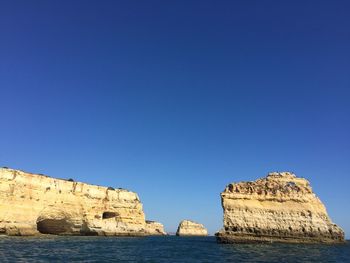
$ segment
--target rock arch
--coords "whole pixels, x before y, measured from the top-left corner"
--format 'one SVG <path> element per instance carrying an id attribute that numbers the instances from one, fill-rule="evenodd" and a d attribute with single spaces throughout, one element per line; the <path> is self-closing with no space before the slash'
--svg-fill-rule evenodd
<path id="1" fill-rule="evenodd" d="M 46 218 L 48 219 L 44 219 L 37 221 L 37 229 L 40 233 L 45 234 L 53 234 L 57 235 L 61 234 L 70 233 L 71 231 L 71 225 L 69 221 L 65 218 L 59 219 L 52 219 Z"/>
<path id="2" fill-rule="evenodd" d="M 79 234 L 82 226 L 82 222 L 77 215 L 71 213 L 67 213 L 61 209 L 56 209 L 51 207 L 47 207 L 41 212 L 36 222 L 38 231 L 43 234 L 66 235 L 75 235 Z"/>

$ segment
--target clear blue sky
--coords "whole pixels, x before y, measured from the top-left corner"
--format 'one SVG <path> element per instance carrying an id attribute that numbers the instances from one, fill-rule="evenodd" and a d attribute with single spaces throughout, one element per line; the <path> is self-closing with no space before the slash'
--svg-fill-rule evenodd
<path id="1" fill-rule="evenodd" d="M 291 171 L 310 180 L 315 191 L 326 205 L 332 219 L 350 233 L 350 178 L 350 1 L 245 1 L 0 1 L 0 166 L 4 166 L 107 186 L 121 187 L 136 191 L 142 200 L 147 219 L 162 221 L 168 231 L 175 231 L 180 220 L 188 218 L 202 222 L 213 233 L 222 227 L 222 212 L 219 194 L 229 182 L 253 180 L 272 171 Z"/>

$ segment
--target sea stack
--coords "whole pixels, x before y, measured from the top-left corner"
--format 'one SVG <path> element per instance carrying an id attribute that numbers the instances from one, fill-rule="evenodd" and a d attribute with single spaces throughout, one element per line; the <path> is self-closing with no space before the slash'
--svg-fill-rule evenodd
<path id="1" fill-rule="evenodd" d="M 207 230 L 203 225 L 190 220 L 185 220 L 181 221 L 178 227 L 176 234 L 178 236 L 207 236 L 208 234 Z"/>
<path id="2" fill-rule="evenodd" d="M 167 233 L 165 232 L 163 224 L 160 223 L 155 221 L 146 220 L 146 233 L 149 235 L 167 235 Z"/>
<path id="3" fill-rule="evenodd" d="M 325 207 L 318 197 L 314 194 L 310 185 L 306 179 L 297 177 L 293 174 L 288 172 L 276 172 L 269 173 L 267 177 L 250 182 L 230 183 L 221 194 L 222 205 L 224 213 L 224 227 L 216 235 L 218 241 L 224 243 L 247 242 L 276 242 L 299 243 L 339 243 L 344 242 L 344 233 L 342 229 L 332 222 L 328 215 Z"/>
<path id="4" fill-rule="evenodd" d="M 105 187 L 67 180 L 53 178 L 46 176 L 5 168 L 0 168 L 0 234 L 13 235 L 28 235 L 45 234 L 68 235 L 107 235 L 138 236 L 146 235 L 145 228 L 146 223 L 142 204 L 137 194 L 128 190 Z"/>

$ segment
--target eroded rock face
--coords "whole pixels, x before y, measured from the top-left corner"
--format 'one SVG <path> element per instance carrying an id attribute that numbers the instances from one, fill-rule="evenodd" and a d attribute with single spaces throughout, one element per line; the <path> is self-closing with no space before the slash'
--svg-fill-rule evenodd
<path id="1" fill-rule="evenodd" d="M 160 222 L 146 220 L 146 233 L 149 235 L 164 235 L 168 234 L 164 231 L 164 227 L 163 224 L 159 223 Z"/>
<path id="2" fill-rule="evenodd" d="M 197 223 L 193 221 L 188 220 L 184 220 L 180 222 L 180 223 L 177 230 L 176 235 L 181 236 L 207 236 L 208 234 L 207 229 L 201 224 Z"/>
<path id="3" fill-rule="evenodd" d="M 145 217 L 142 205 L 137 194 L 123 189 L 116 189 L 59 179 L 52 178 L 45 176 L 10 169 L 0 168 L 0 234 L 15 235 L 34 235 L 39 233 L 48 234 L 73 235 L 145 235 Z"/>
<path id="4" fill-rule="evenodd" d="M 267 177 L 251 182 L 230 183 L 221 194 L 222 204 L 224 212 L 224 228 L 216 234 L 219 242 L 229 243 L 240 242 L 271 242 L 275 241 L 280 242 L 304 242 L 309 243 L 320 242 L 333 243 L 344 242 L 344 232 L 330 220 L 326 211 L 325 207 L 319 199 L 313 192 L 307 179 L 296 177 L 294 174 L 287 172 L 281 173 L 270 173 Z"/>

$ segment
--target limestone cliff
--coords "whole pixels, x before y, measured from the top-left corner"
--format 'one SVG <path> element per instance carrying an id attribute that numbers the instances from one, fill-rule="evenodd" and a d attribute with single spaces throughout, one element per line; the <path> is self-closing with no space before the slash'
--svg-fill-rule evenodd
<path id="1" fill-rule="evenodd" d="M 218 241 L 226 243 L 237 242 L 261 242 L 265 241 L 270 242 L 274 241 L 283 242 L 302 242 L 311 243 L 318 242 L 335 243 L 344 241 L 344 232 L 330 220 L 326 211 L 325 207 L 319 199 L 313 192 L 307 179 L 296 177 L 294 174 L 287 172 L 281 173 L 270 173 L 266 178 L 262 178 L 252 182 L 242 182 L 229 184 L 221 194 L 222 204 L 224 212 L 224 228 L 216 234 Z"/>
<path id="2" fill-rule="evenodd" d="M 180 223 L 177 230 L 176 235 L 181 236 L 207 236 L 208 234 L 207 229 L 201 224 L 197 223 L 193 221 L 188 220 L 184 220 L 180 222 Z"/>
<path id="3" fill-rule="evenodd" d="M 149 235 L 164 235 L 168 234 L 164 231 L 164 225 L 158 222 L 146 220 L 146 233 Z"/>
<path id="4" fill-rule="evenodd" d="M 27 173 L 16 170 L 0 168 L 0 234 L 15 235 L 34 235 L 39 233 L 50 234 L 73 235 L 145 235 L 145 217 L 142 205 L 137 194 L 123 189 L 115 189 L 49 177 L 36 174 Z"/>

